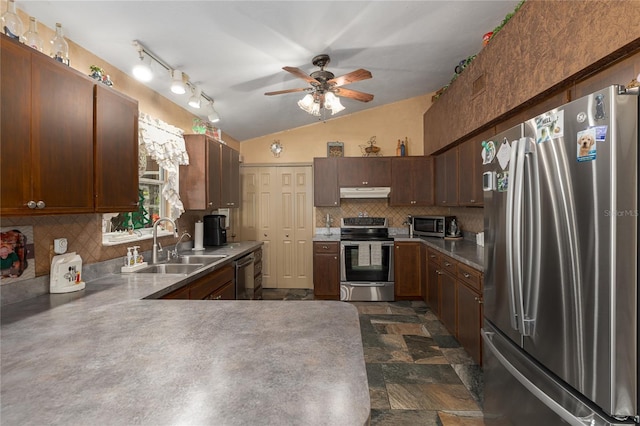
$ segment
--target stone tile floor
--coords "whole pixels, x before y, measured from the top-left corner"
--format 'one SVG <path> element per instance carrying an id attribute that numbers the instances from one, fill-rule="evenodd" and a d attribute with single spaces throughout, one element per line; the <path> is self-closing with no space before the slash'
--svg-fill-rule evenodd
<path id="1" fill-rule="evenodd" d="M 420 301 L 402 301 L 398 302 L 350 302 L 358 309 L 371 399 L 371 426 L 431 425 L 446 426 L 478 426 L 484 424 L 481 410 L 482 398 L 482 372 L 453 336 L 445 328 L 425 303 Z M 265 289 L 263 295 L 265 300 L 313 300 L 312 291 L 301 289 Z"/>

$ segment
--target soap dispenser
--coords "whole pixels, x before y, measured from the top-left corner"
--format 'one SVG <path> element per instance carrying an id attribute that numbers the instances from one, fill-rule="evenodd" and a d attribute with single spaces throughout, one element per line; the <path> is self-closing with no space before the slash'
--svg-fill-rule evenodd
<path id="1" fill-rule="evenodd" d="M 139 254 L 138 250 L 139 246 L 134 246 L 133 249 L 133 261 L 132 265 L 135 265 L 143 262 L 140 255 Z"/>
<path id="2" fill-rule="evenodd" d="M 134 264 L 132 251 L 132 247 L 127 247 L 126 264 L 126 266 L 131 266 Z"/>

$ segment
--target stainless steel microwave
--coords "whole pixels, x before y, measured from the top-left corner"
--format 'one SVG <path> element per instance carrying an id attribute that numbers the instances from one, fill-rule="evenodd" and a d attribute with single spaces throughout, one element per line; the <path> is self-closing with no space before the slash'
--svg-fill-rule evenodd
<path id="1" fill-rule="evenodd" d="M 444 238 L 451 223 L 456 217 L 454 216 L 413 216 L 412 221 L 414 235 L 434 237 L 440 237 Z"/>

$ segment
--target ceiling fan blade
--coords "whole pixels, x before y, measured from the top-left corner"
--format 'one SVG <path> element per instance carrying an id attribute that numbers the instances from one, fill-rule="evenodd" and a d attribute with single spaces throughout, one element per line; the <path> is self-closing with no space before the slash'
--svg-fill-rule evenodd
<path id="1" fill-rule="evenodd" d="M 333 92 L 338 96 L 350 98 L 363 102 L 368 102 L 374 99 L 374 95 L 366 93 L 348 89 L 342 88 L 334 88 Z"/>
<path id="2" fill-rule="evenodd" d="M 302 79 L 308 82 L 309 83 L 318 84 L 318 81 L 302 71 L 299 68 L 286 66 L 282 69 L 292 74 L 297 77 Z"/>
<path id="3" fill-rule="evenodd" d="M 328 83 L 336 87 L 345 85 L 350 84 L 355 82 L 372 78 L 372 75 L 370 71 L 363 69 L 359 69 L 327 81 Z"/>
<path id="4" fill-rule="evenodd" d="M 308 88 L 296 88 L 294 89 L 290 89 L 278 91 L 271 92 L 267 92 L 264 94 L 268 96 L 275 95 L 290 93 L 299 92 L 309 90 Z"/>

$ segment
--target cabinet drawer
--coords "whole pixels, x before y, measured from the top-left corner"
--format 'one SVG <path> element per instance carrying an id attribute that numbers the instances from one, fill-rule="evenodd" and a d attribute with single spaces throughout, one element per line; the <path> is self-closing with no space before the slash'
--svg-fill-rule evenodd
<path id="1" fill-rule="evenodd" d="M 441 265 L 443 270 L 448 272 L 454 276 L 457 276 L 457 268 L 458 262 L 451 258 L 447 256 L 443 255 L 441 255 Z"/>
<path id="2" fill-rule="evenodd" d="M 434 249 L 428 248 L 427 251 L 427 259 L 429 262 L 433 262 L 437 264 L 439 267 L 441 264 L 441 253 L 438 251 Z"/>
<path id="3" fill-rule="evenodd" d="M 197 300 L 207 299 L 210 295 L 229 282 L 233 283 L 234 279 L 234 270 L 232 266 L 227 266 L 222 269 L 213 272 L 195 281 L 191 284 L 190 299 Z"/>
<path id="4" fill-rule="evenodd" d="M 208 296 L 207 296 L 206 300 L 235 300 L 235 287 L 233 282 L 229 282 L 224 286 Z"/>
<path id="5" fill-rule="evenodd" d="M 314 242 L 314 254 L 338 254 L 339 250 L 339 244 L 336 242 Z"/>
<path id="6" fill-rule="evenodd" d="M 469 266 L 459 263 L 458 266 L 458 279 L 469 285 L 478 291 L 482 291 L 481 284 L 481 272 L 469 267 Z"/>

